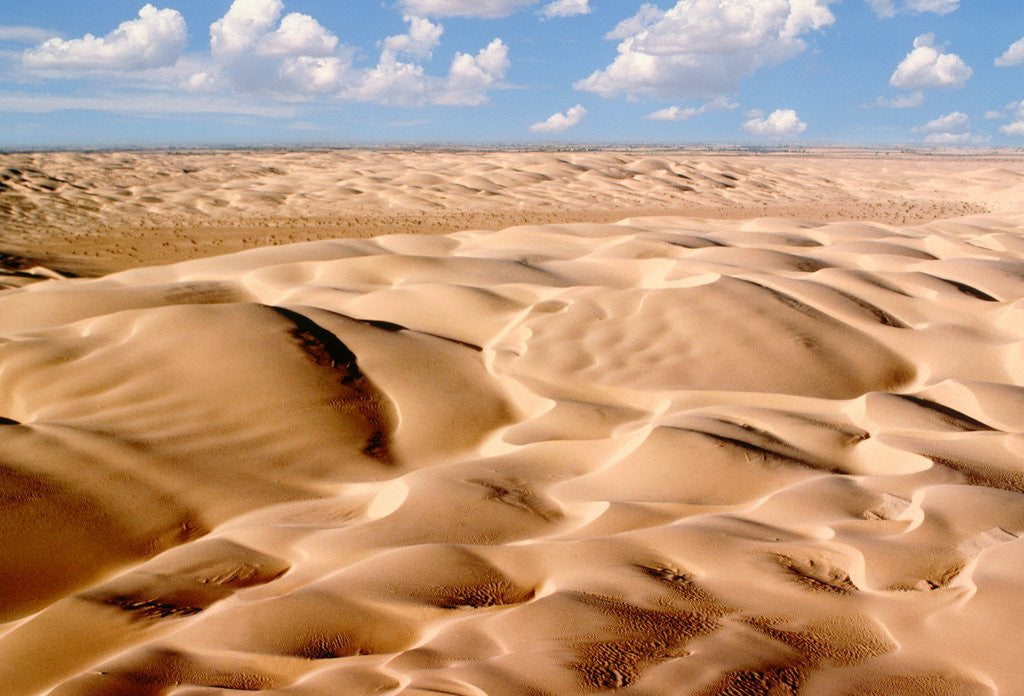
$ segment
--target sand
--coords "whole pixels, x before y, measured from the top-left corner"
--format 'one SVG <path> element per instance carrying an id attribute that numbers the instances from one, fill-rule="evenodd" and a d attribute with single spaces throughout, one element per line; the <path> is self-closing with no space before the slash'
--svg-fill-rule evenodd
<path id="1" fill-rule="evenodd" d="M 1006 153 L 979 158 L 849 150 L 763 155 L 659 151 L 514 152 L 309 150 L 297 152 L 165 152 L 0 154 L 0 251 L 78 275 L 97 275 L 125 269 L 314 239 L 366 237 L 395 233 L 444 234 L 471 229 L 501 229 L 515 225 L 573 222 L 615 222 L 627 217 L 657 214 L 736 219 L 768 216 L 805 217 L 820 220 L 866 220 L 902 224 L 988 211 L 999 201 L 992 188 L 1011 196 L 1022 156 Z"/>
<path id="2" fill-rule="evenodd" d="M 6 156 L 0 336 L 0 694 L 203 696 L 244 690 L 272 694 L 759 694 L 1016 694 L 1024 680 L 1018 640 L 1024 543 L 1024 163 L 1009 156 L 724 155 L 683 153 L 50 153 Z M 432 233 L 311 241 L 136 268 L 94 278 L 63 278 L 272 241 L 326 236 L 363 216 L 371 218 L 356 236 L 423 219 Z M 485 218 L 503 229 L 446 229 Z M 631 208 L 645 214 L 597 220 Z"/>

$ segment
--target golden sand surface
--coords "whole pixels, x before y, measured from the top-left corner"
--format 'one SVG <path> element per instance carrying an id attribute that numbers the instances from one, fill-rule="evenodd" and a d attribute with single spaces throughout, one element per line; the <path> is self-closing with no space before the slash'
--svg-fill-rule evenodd
<path id="1" fill-rule="evenodd" d="M 723 155 L 702 153 L 336 153 L 47 153 L 3 156 L 0 357 L 0 693 L 64 696 L 206 696 L 244 691 L 287 696 L 350 694 L 600 694 L 1013 695 L 1024 683 L 1018 638 L 1024 545 L 1024 165 L 1010 156 Z M 59 271 L 97 272 L 167 261 L 97 277 L 61 279 Z M 278 245 L 182 261 L 261 243 Z"/>

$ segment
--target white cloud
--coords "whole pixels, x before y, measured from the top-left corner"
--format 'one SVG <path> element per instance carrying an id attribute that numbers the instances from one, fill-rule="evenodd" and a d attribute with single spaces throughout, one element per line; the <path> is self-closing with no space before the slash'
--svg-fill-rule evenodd
<path id="1" fill-rule="evenodd" d="M 672 106 L 655 111 L 645 116 L 648 120 L 671 121 L 684 121 L 714 110 L 735 110 L 739 105 L 724 97 L 718 97 L 697 107 L 691 107 L 681 108 L 677 106 Z"/>
<path id="2" fill-rule="evenodd" d="M 970 120 L 968 116 L 962 112 L 955 111 L 932 120 L 921 126 L 915 127 L 912 131 L 918 133 L 932 133 L 951 132 L 960 133 L 970 131 Z"/>
<path id="3" fill-rule="evenodd" d="M 210 25 L 210 45 L 213 64 L 190 78 L 187 84 L 194 89 L 214 90 L 225 83 L 239 93 L 258 92 L 306 97 L 334 92 L 339 89 L 350 68 L 350 57 L 343 51 L 339 51 L 339 39 L 310 16 L 298 13 L 290 13 L 281 18 L 284 7 L 282 0 L 234 0 L 225 15 Z"/>
<path id="4" fill-rule="evenodd" d="M 32 43 L 40 42 L 53 37 L 57 36 L 58 32 L 37 27 L 24 25 L 0 25 L 0 41 Z"/>
<path id="5" fill-rule="evenodd" d="M 874 106 L 885 108 L 901 109 L 906 108 L 914 108 L 922 105 L 924 100 L 924 93 L 921 91 L 915 91 L 902 95 L 898 95 L 891 98 L 879 97 L 874 101 Z"/>
<path id="6" fill-rule="evenodd" d="M 474 56 L 463 53 L 457 53 L 452 63 L 443 91 L 434 99 L 434 103 L 444 105 L 474 106 L 486 103 L 488 90 L 497 85 L 503 80 L 510 65 L 507 46 L 499 39 L 494 39 L 488 46 L 482 49 Z"/>
<path id="7" fill-rule="evenodd" d="M 581 105 L 577 104 L 563 113 L 557 113 L 553 114 L 544 121 L 536 123 L 530 126 L 529 131 L 537 133 L 546 133 L 563 132 L 578 124 L 584 119 L 587 114 L 587 110 Z"/>
<path id="8" fill-rule="evenodd" d="M 434 49 L 438 44 L 444 30 L 441 25 L 432 23 L 428 20 L 420 17 L 408 16 L 403 18 L 410 24 L 409 31 L 405 34 L 387 37 L 382 43 L 382 60 L 393 58 L 399 54 L 407 54 L 416 58 L 423 59 L 430 58 Z"/>
<path id="9" fill-rule="evenodd" d="M 1005 133 L 1012 134 L 1020 134 L 1018 129 L 1024 127 L 1017 124 L 1024 124 L 1024 100 L 1016 100 L 1005 104 L 1002 108 L 989 110 L 985 112 L 984 116 L 985 120 L 995 121 L 1007 119 L 1011 119 L 1012 122 L 1001 127 L 1000 130 Z"/>
<path id="10" fill-rule="evenodd" d="M 796 56 L 807 47 L 800 35 L 832 25 L 834 18 L 828 8 L 829 0 L 679 0 L 672 8 L 664 11 L 652 4 L 644 4 L 636 14 L 622 21 L 606 38 L 620 40 L 617 58 L 609 65 L 575 84 L 575 88 L 607 96 L 622 94 L 664 97 L 713 96 L 734 90 L 741 79 L 763 66 L 776 64 Z"/>
<path id="11" fill-rule="evenodd" d="M 454 16 L 496 18 L 508 16 L 520 8 L 535 4 L 538 0 L 400 0 L 400 5 L 407 14 L 419 16 Z"/>
<path id="12" fill-rule="evenodd" d="M 234 0 L 225 15 L 210 25 L 211 50 L 215 57 L 236 57 L 241 55 L 272 56 L 330 56 L 337 48 L 339 40 L 312 17 L 298 13 L 290 13 L 279 20 L 284 8 L 282 0 Z"/>
<path id="13" fill-rule="evenodd" d="M 999 128 L 1000 132 L 1009 135 L 1024 136 L 1024 119 L 1009 123 Z"/>
<path id="14" fill-rule="evenodd" d="M 286 13 L 284 0 L 233 0 L 222 17 L 210 24 L 210 52 L 202 54 L 181 54 L 185 43 L 184 21 L 176 11 L 143 6 L 138 20 L 127 22 L 103 38 L 88 36 L 73 41 L 51 40 L 20 56 L 35 75 L 68 75 L 100 70 L 137 95 L 152 95 L 153 103 L 162 103 L 176 89 L 184 102 L 214 111 L 232 97 L 242 103 L 293 103 L 305 101 L 355 101 L 414 106 L 426 105 L 475 106 L 487 103 L 491 91 L 501 88 L 510 65 L 508 46 L 497 37 L 478 52 L 455 52 L 448 70 L 431 76 L 424 66 L 432 58 L 444 33 L 444 27 L 423 17 L 406 15 L 407 31 L 381 39 L 376 63 L 356 65 L 357 53 L 311 16 L 295 12 Z M 115 112 L 122 104 L 115 99 L 19 100 L 25 107 L 52 110 L 101 107 L 108 103 Z M 177 43 L 169 51 L 169 36 Z"/>
<path id="15" fill-rule="evenodd" d="M 404 106 L 412 106 L 423 103 L 427 98 L 427 82 L 424 69 L 420 64 L 391 60 L 384 60 L 382 55 L 382 60 L 372 69 L 364 73 L 358 81 L 343 90 L 342 95 L 346 99 Z"/>
<path id="16" fill-rule="evenodd" d="M 405 20 L 410 24 L 408 33 L 386 37 L 381 43 L 381 52 L 377 66 L 365 72 L 346 89 L 345 96 L 353 100 L 404 105 L 413 105 L 425 102 L 428 96 L 429 81 L 422 66 L 412 61 L 430 57 L 443 32 L 443 27 L 423 18 L 406 16 Z M 413 60 L 402 60 L 407 57 Z"/>
<path id="17" fill-rule="evenodd" d="M 973 74 L 972 69 L 955 53 L 943 53 L 935 46 L 933 34 L 924 34 L 915 38 L 912 51 L 901 61 L 890 78 L 890 84 L 895 87 L 905 89 L 918 89 L 936 87 L 962 87 Z"/>
<path id="18" fill-rule="evenodd" d="M 408 31 L 381 39 L 378 61 L 370 68 L 357 67 L 353 62 L 354 50 L 340 45 L 340 40 L 310 16 L 292 12 L 279 20 L 284 10 L 283 0 L 234 0 L 226 15 L 211 25 L 211 65 L 194 73 L 187 81 L 192 90 L 214 91 L 227 84 L 239 93 L 254 93 L 277 98 L 296 99 L 324 98 L 408 106 L 432 104 L 471 106 L 486 103 L 489 91 L 500 86 L 510 65 L 507 46 L 498 38 L 475 54 L 456 52 L 447 75 L 428 75 L 422 63 L 432 57 L 444 33 L 444 26 L 417 15 L 405 15 Z"/>
<path id="19" fill-rule="evenodd" d="M 510 65 L 507 46 L 499 39 L 495 39 L 475 55 L 457 52 L 453 59 L 447 77 L 428 76 L 420 63 L 400 60 L 400 54 L 422 59 L 429 57 L 443 32 L 442 27 L 420 18 L 406 17 L 411 26 L 408 34 L 389 37 L 382 42 L 382 52 L 377 66 L 357 77 L 343 93 L 344 98 L 362 101 L 412 106 L 427 103 L 451 106 L 477 106 L 487 102 L 489 90 L 500 84 Z"/>
<path id="20" fill-rule="evenodd" d="M 123 22 L 115 29 L 102 38 L 86 33 L 82 38 L 68 40 L 52 38 L 23 53 L 22 59 L 25 66 L 31 69 L 64 72 L 73 72 L 104 70 L 111 71 L 131 71 L 173 65 L 181 55 L 186 43 L 186 24 L 181 14 L 173 9 L 159 9 L 147 3 L 138 11 L 139 18 Z"/>
<path id="21" fill-rule="evenodd" d="M 1004 53 L 999 57 L 995 59 L 995 65 L 1002 67 L 1016 66 L 1024 63 L 1024 36 L 1022 38 L 1010 45 Z"/>
<path id="22" fill-rule="evenodd" d="M 882 18 L 891 18 L 899 14 L 921 14 L 927 12 L 943 15 L 956 11 L 959 7 L 959 0 L 904 0 L 898 4 L 892 0 L 867 0 L 868 5 L 872 8 L 876 15 Z"/>
<path id="23" fill-rule="evenodd" d="M 775 137 L 786 137 L 800 134 L 806 131 L 808 125 L 800 120 L 796 112 L 791 109 L 776 109 L 766 119 L 755 114 L 743 124 L 743 129 L 750 133 L 757 135 Z"/>
<path id="24" fill-rule="evenodd" d="M 592 9 L 589 5 L 589 0 L 554 0 L 539 10 L 539 14 L 546 18 L 577 16 L 591 13 Z"/>
<path id="25" fill-rule="evenodd" d="M 988 137 L 972 132 L 970 119 L 968 115 L 958 111 L 954 111 L 911 129 L 911 132 L 923 135 L 924 142 L 932 144 L 948 145 L 957 144 L 978 144 L 986 141 Z"/>
<path id="26" fill-rule="evenodd" d="M 257 50 L 263 55 L 278 56 L 296 55 L 309 56 L 330 56 L 336 49 L 339 42 L 338 38 L 329 32 L 313 18 L 307 15 L 296 13 L 290 13 L 284 17 L 276 30 L 263 38 Z"/>

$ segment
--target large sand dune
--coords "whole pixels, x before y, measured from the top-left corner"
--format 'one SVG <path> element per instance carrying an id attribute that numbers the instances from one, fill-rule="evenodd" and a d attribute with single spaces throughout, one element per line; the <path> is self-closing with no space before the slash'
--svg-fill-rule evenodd
<path id="1" fill-rule="evenodd" d="M 805 183 L 774 181 L 784 204 L 808 206 L 806 216 L 725 218 L 730 198 L 776 205 L 769 188 L 703 184 L 720 219 L 660 215 L 601 222 L 520 225 L 498 230 L 307 242 L 132 270 L 99 278 L 40 281 L 44 268 L 11 270 L 0 309 L 0 693 L 66 696 L 204 695 L 239 690 L 279 694 L 585 694 L 617 689 L 630 694 L 1017 694 L 1024 682 L 1019 639 L 1024 542 L 1024 217 L 1021 163 L 961 159 L 851 160 L 848 173 L 818 160 L 705 158 L 695 165 L 677 154 L 668 169 L 691 166 L 753 182 L 784 169 Z M 537 187 L 563 202 L 586 196 L 585 182 L 532 185 L 524 161 L 572 157 L 544 154 L 487 155 L 507 168 L 483 181 L 442 164 L 407 174 L 413 192 L 462 186 L 517 202 L 516 187 Z M 77 211 L 74 191 L 19 193 L 0 196 L 13 221 L 67 234 L 60 216 L 135 215 L 118 200 Z M 226 174 L 223 182 L 168 192 L 151 212 L 174 218 L 180 207 L 235 189 L 229 206 L 285 224 L 300 202 L 270 203 Z M 856 200 L 900 200 L 928 222 L 848 220 Z M 25 239 L 13 252 L 29 258 L 74 260 L 68 248 Z M 619 181 L 613 153 L 598 153 L 586 179 Z M 669 185 L 663 160 L 636 158 L 629 166 Z M 319 155 L 281 154 L 266 161 L 284 160 L 315 168 Z M 327 217 L 334 198 L 327 188 L 310 206 Z M 86 197 L 124 184 L 92 180 Z M 100 155 L 28 156 L 94 162 Z M 392 192 L 407 185 L 393 175 L 379 184 Z M 815 180 L 821 182 L 820 216 L 813 216 Z"/>

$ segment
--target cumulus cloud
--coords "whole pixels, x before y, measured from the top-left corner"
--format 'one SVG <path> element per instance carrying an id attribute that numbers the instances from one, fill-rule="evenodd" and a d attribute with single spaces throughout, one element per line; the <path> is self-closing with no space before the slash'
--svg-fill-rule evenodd
<path id="1" fill-rule="evenodd" d="M 210 26 L 212 64 L 190 76 L 186 86 L 195 91 L 215 92 L 226 85 L 238 92 L 288 99 L 324 98 L 412 106 L 430 103 L 448 105 L 478 105 L 487 102 L 489 90 L 499 87 L 509 67 L 507 46 L 498 38 L 475 54 L 456 52 L 447 75 L 428 75 L 422 63 L 432 57 L 444 33 L 443 26 L 420 16 L 406 15 L 407 32 L 386 37 L 378 43 L 380 54 L 373 67 L 357 67 L 353 50 L 342 45 L 340 40 L 312 17 L 298 13 L 284 14 L 283 0 L 235 0 L 225 15 Z"/>
<path id="2" fill-rule="evenodd" d="M 589 0 L 554 0 L 539 10 L 539 14 L 545 18 L 566 17 L 587 14 L 593 11 L 589 4 Z"/>
<path id="3" fill-rule="evenodd" d="M 407 33 L 387 37 L 381 43 L 381 52 L 377 66 L 363 73 L 357 81 L 347 89 L 346 96 L 356 100 L 406 105 L 418 104 L 424 100 L 428 87 L 424 68 L 414 60 L 430 58 L 443 33 L 443 27 L 423 18 L 406 16 L 405 20 L 410 25 Z"/>
<path id="4" fill-rule="evenodd" d="M 800 120 L 796 112 L 792 109 L 776 109 L 766 119 L 755 113 L 743 125 L 744 130 L 755 135 L 774 137 L 784 137 L 797 135 L 806 131 L 808 125 Z"/>
<path id="5" fill-rule="evenodd" d="M 382 42 L 383 49 L 377 66 L 362 75 L 344 95 L 350 99 L 405 105 L 416 105 L 426 103 L 454 106 L 474 106 L 486 103 L 488 91 L 503 80 L 509 65 L 507 46 L 498 38 L 476 54 L 456 53 L 447 76 L 443 78 L 427 76 L 421 64 L 400 59 L 400 55 L 421 58 L 429 57 L 444 29 L 423 19 L 407 17 L 411 27 L 408 34 L 389 37 Z"/>
<path id="6" fill-rule="evenodd" d="M 213 65 L 210 70 L 196 73 L 187 82 L 192 89 L 216 90 L 224 80 L 236 91 L 305 96 L 329 93 L 339 88 L 350 66 L 348 56 L 338 51 L 340 40 L 309 15 L 290 13 L 281 18 L 284 7 L 282 0 L 234 0 L 225 15 L 210 25 L 210 43 Z"/>
<path id="7" fill-rule="evenodd" d="M 563 132 L 574 126 L 578 125 L 587 115 L 587 111 L 582 105 L 578 104 L 563 113 L 557 113 L 553 114 L 545 120 L 534 124 L 530 126 L 529 131 L 537 133 L 546 133 Z"/>
<path id="8" fill-rule="evenodd" d="M 497 18 L 508 16 L 520 8 L 536 4 L 537 0 L 400 0 L 400 5 L 407 14 L 419 16 L 451 16 Z"/>
<path id="9" fill-rule="evenodd" d="M 379 54 L 373 63 L 357 62 L 358 52 L 310 15 L 286 11 L 284 0 L 233 0 L 223 15 L 209 25 L 210 52 L 183 54 L 186 38 L 184 19 L 174 10 L 159 10 L 147 4 L 140 10 L 138 19 L 122 23 L 116 30 L 101 38 L 89 35 L 77 40 L 50 39 L 21 54 L 23 64 L 37 74 L 67 76 L 107 72 L 128 84 L 139 94 L 178 95 L 186 103 L 218 106 L 228 98 L 241 102 L 291 104 L 312 101 L 354 101 L 413 106 L 425 105 L 474 106 L 486 103 L 492 90 L 501 89 L 510 66 L 508 46 L 497 38 L 476 52 L 455 52 L 446 71 L 430 75 L 425 66 L 434 56 L 445 30 L 442 25 L 421 16 L 406 15 L 407 31 L 378 41 Z M 7 36 L 32 36 L 32 32 L 10 29 Z M 116 103 L 109 99 L 81 103 Z M 48 104 L 70 103 L 51 100 Z"/>
<path id="10" fill-rule="evenodd" d="M 876 15 L 882 18 L 891 18 L 899 14 L 920 14 L 929 12 L 939 15 L 948 14 L 959 9 L 959 0 L 903 0 L 899 3 L 892 0 L 867 0 L 868 5 L 872 8 Z"/>
<path id="11" fill-rule="evenodd" d="M 434 103 L 444 105 L 475 106 L 488 102 L 487 92 L 502 81 L 510 65 L 507 47 L 501 39 L 494 39 L 488 46 L 480 50 L 475 56 L 458 52 L 453 60 L 444 88 L 434 99 Z"/>
<path id="12" fill-rule="evenodd" d="M 976 144 L 986 141 L 985 136 L 972 133 L 971 122 L 968 115 L 958 111 L 954 111 L 911 129 L 911 132 L 922 135 L 925 143 L 945 145 L 966 144 Z"/>
<path id="13" fill-rule="evenodd" d="M 432 23 L 428 20 L 420 17 L 407 16 L 403 19 L 410 24 L 408 32 L 404 34 L 387 37 L 382 43 L 382 60 L 393 60 L 398 54 L 406 54 L 415 58 L 422 59 L 430 58 L 434 49 L 438 44 L 444 30 L 441 25 Z"/>
<path id="14" fill-rule="evenodd" d="M 401 58 L 429 58 L 444 29 L 422 18 L 406 17 L 411 26 L 408 34 L 389 37 L 382 42 L 382 52 L 377 66 L 358 77 L 342 96 L 350 99 L 411 106 L 427 103 L 451 106 L 476 106 L 488 102 L 488 91 L 503 80 L 509 66 L 507 45 L 497 38 L 476 54 L 456 53 L 447 76 L 443 78 L 428 76 L 421 64 Z"/>
<path id="15" fill-rule="evenodd" d="M 63 72 L 100 71 L 133 71 L 173 65 L 182 54 L 186 43 L 186 23 L 181 14 L 174 9 L 159 9 L 148 3 L 138 11 L 138 19 L 124 21 L 115 29 L 102 38 L 87 33 L 81 38 L 66 40 L 59 38 L 50 38 L 22 55 L 23 64 L 30 69 Z"/>
<path id="16" fill-rule="evenodd" d="M 1017 120 L 1000 127 L 1000 132 L 1009 135 L 1024 136 L 1024 120 Z"/>
<path id="17" fill-rule="evenodd" d="M 724 97 L 718 97 L 697 107 L 681 108 L 677 106 L 672 106 L 657 110 L 645 116 L 648 120 L 669 121 L 684 121 L 714 110 L 735 110 L 739 105 Z"/>
<path id="18" fill-rule="evenodd" d="M 924 34 L 915 38 L 912 51 L 901 61 L 890 78 L 890 85 L 903 89 L 917 89 L 937 87 L 962 87 L 973 74 L 972 69 L 955 53 L 943 53 L 935 44 L 935 37 L 931 34 Z"/>
<path id="19" fill-rule="evenodd" d="M 1010 45 L 1004 53 L 999 57 L 995 59 L 995 66 L 1006 67 L 1015 66 L 1024 63 L 1024 36 L 1022 38 Z"/>
<path id="20" fill-rule="evenodd" d="M 970 127 L 970 120 L 968 116 L 962 112 L 955 111 L 932 120 L 921 126 L 915 127 L 912 132 L 921 133 L 931 133 L 950 132 L 959 133 L 969 131 Z"/>
<path id="21" fill-rule="evenodd" d="M 828 8 L 829 0 L 679 0 L 671 9 L 663 10 L 652 4 L 645 4 L 632 16 L 622 21 L 606 38 L 619 41 L 617 57 L 611 64 L 575 84 L 575 88 L 607 96 L 624 94 L 673 98 L 685 96 L 715 96 L 735 89 L 741 79 L 763 66 L 777 64 L 795 56 L 806 48 L 802 35 L 831 25 L 835 20 Z"/>

